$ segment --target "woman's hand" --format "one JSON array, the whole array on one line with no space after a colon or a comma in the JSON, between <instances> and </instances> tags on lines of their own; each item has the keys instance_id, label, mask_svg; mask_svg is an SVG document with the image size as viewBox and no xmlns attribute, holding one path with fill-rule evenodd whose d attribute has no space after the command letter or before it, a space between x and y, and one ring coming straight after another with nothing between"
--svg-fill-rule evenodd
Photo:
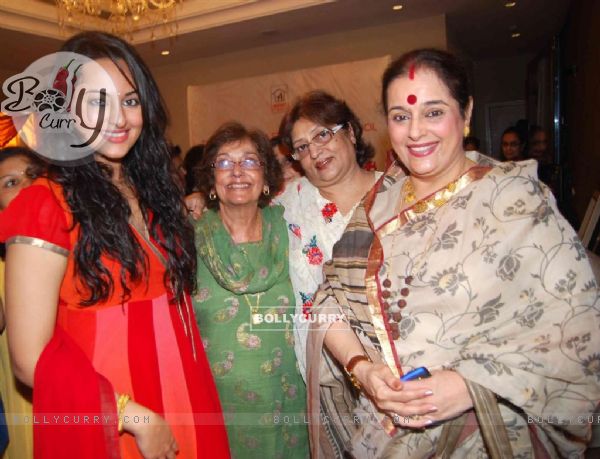
<instances>
[{"instance_id":1,"label":"woman's hand","mask_svg":"<svg viewBox=\"0 0 600 459\"><path fill-rule=\"evenodd\" d=\"M384 403L387 411L393 414L396 422L402 427L417 428L422 428L433 423L444 421L458 416L474 406L464 380L461 375L454 371L443 370L432 372L432 377L420 380L401 382L395 378L396 382L402 386L400 393L404 392L405 397L387 397ZM431 393L425 400L416 394ZM386 396L387 392L380 389L380 394ZM398 387L395 382L393 387Z\"/></svg>"},{"instance_id":2,"label":"woman's hand","mask_svg":"<svg viewBox=\"0 0 600 459\"><path fill-rule=\"evenodd\" d=\"M126 406L124 413L124 419L123 426L124 430L134 435L139 451L145 459L175 459L178 450L178 446L170 427L162 416L137 403L130 401ZM139 416L140 420L145 417L149 418L149 422L143 422L133 423L131 421L134 416ZM125 422L128 418L131 422Z\"/></svg>"},{"instance_id":3,"label":"woman's hand","mask_svg":"<svg viewBox=\"0 0 600 459\"><path fill-rule=\"evenodd\" d=\"M364 392L381 411L389 413L399 426L413 428L422 428L433 423L456 417L473 406L464 379L455 371L435 371L430 378L414 381L403 382L393 374L387 365L364 360L358 362L353 368L352 372L361 385ZM337 361L345 365L356 355L364 355L364 351L359 340L346 322L337 322L332 324L326 334L324 343Z\"/></svg>"},{"instance_id":4,"label":"woman's hand","mask_svg":"<svg viewBox=\"0 0 600 459\"><path fill-rule=\"evenodd\" d=\"M201 193L195 192L190 194L185 197L185 204L190 216L195 220L199 219L205 209L205 202Z\"/></svg>"},{"instance_id":5,"label":"woman's hand","mask_svg":"<svg viewBox=\"0 0 600 459\"><path fill-rule=\"evenodd\" d=\"M432 390L426 385L414 386L407 382L400 381L385 364L364 361L356 364L353 373L361 385L364 392L376 405L381 411L388 412L393 417L422 416L439 410L432 400ZM427 419L423 418L423 422L418 425L408 425L402 424L403 427L422 427L427 424Z\"/></svg>"}]
</instances>

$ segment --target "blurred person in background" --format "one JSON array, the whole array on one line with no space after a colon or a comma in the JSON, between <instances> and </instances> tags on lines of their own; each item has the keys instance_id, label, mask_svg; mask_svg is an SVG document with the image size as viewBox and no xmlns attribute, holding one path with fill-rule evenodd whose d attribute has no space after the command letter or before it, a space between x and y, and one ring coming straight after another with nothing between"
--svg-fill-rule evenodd
<instances>
[{"instance_id":1,"label":"blurred person in background","mask_svg":"<svg viewBox=\"0 0 600 459\"><path fill-rule=\"evenodd\" d=\"M526 144L519 131L514 126L510 126L504 131L501 138L501 161L520 161L525 159L524 153Z\"/></svg>"},{"instance_id":2,"label":"blurred person in background","mask_svg":"<svg viewBox=\"0 0 600 459\"><path fill-rule=\"evenodd\" d=\"M465 151L476 151L481 152L480 147L480 141L477 137L473 136L468 136L463 139L463 147Z\"/></svg>"}]
</instances>

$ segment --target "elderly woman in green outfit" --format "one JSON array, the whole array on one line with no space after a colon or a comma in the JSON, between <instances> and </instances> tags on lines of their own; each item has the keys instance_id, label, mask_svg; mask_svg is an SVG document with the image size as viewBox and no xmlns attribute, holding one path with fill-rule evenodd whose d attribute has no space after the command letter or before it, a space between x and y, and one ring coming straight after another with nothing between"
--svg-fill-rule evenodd
<instances>
[{"instance_id":1,"label":"elderly woman in green outfit","mask_svg":"<svg viewBox=\"0 0 600 459\"><path fill-rule=\"evenodd\" d=\"M198 187L206 201L208 209L195 225L196 243L198 251L198 291L193 304L224 409L232 457L282 457L303 458L308 456L307 426L298 422L304 415L306 400L304 384L297 368L291 326L295 303L288 270L288 238L282 207L267 205L283 185L282 171L267 137L262 132L249 130L237 123L229 123L220 127L207 142L204 155L196 171ZM295 421L287 423L278 422L278 418Z\"/></svg>"}]
</instances>

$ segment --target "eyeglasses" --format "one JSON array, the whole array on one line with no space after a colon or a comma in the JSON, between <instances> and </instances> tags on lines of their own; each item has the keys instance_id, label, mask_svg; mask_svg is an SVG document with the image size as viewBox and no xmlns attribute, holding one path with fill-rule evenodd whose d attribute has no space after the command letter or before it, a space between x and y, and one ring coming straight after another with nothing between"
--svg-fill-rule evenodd
<instances>
[{"instance_id":1,"label":"eyeglasses","mask_svg":"<svg viewBox=\"0 0 600 459\"><path fill-rule=\"evenodd\" d=\"M239 161L235 161L228 159L222 159L214 162L212 165L213 168L219 170L230 170L234 169L235 165L239 165L241 169L248 170L255 170L259 169L264 166L264 162L257 159L251 158L247 158Z\"/></svg>"},{"instance_id":2,"label":"eyeglasses","mask_svg":"<svg viewBox=\"0 0 600 459\"><path fill-rule=\"evenodd\" d=\"M292 154L293 158L298 161L305 157L309 153L311 144L318 146L324 146L330 142L338 131L344 127L346 123L342 124L338 124L332 128L324 128L313 137L310 142L306 143L293 147Z\"/></svg>"}]
</instances>

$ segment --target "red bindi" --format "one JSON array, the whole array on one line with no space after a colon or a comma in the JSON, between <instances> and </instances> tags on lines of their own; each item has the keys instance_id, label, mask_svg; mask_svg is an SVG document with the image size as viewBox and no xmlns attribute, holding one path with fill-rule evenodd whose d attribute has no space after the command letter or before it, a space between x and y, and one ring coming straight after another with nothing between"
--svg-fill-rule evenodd
<instances>
[{"instance_id":1,"label":"red bindi","mask_svg":"<svg viewBox=\"0 0 600 459\"><path fill-rule=\"evenodd\" d=\"M411 64L409 68L409 80L413 80L414 78L415 69L415 65L413 64Z\"/></svg>"},{"instance_id":2,"label":"red bindi","mask_svg":"<svg viewBox=\"0 0 600 459\"><path fill-rule=\"evenodd\" d=\"M408 104L413 105L417 102L417 98L414 94L410 94L407 98L407 100Z\"/></svg>"}]
</instances>

